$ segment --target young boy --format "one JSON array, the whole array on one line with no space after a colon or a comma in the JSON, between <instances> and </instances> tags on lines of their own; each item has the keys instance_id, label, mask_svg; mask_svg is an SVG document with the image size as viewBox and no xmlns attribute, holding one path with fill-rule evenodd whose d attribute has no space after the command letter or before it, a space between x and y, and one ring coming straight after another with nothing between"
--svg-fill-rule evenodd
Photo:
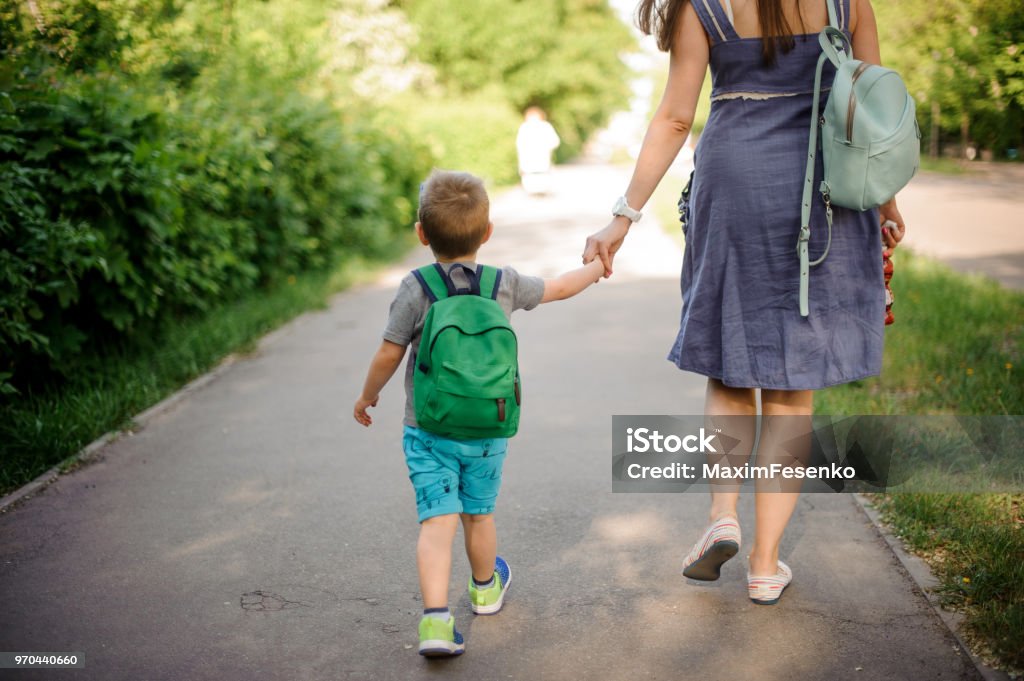
<instances>
[{"instance_id":1,"label":"young boy","mask_svg":"<svg viewBox=\"0 0 1024 681\"><path fill-rule=\"evenodd\" d=\"M473 613L494 614L500 610L512 576L505 560L496 555L496 529L493 515L508 438L454 440L420 429L415 418L413 381L415 360L430 301L413 272L404 278L391 305L381 345L372 361L361 396L355 403L354 417L362 426L373 424L367 409L378 404L379 393L397 369L410 345L412 350L405 374L406 399L403 443L409 475L416 492L420 531L417 549L417 561L424 611L419 627L421 654L429 656L459 655L464 651L463 639L456 629L447 603L452 558L451 550L460 515L472 574L468 589ZM492 236L488 197L481 181L466 172L434 171L422 187L416 232L421 243L430 247L434 256L456 286L466 286L464 265L475 271L477 251ZM501 268L496 299L507 317L516 309L534 309L538 304L572 297L604 276L603 266L598 258L588 265L551 279L523 276L510 267Z\"/></svg>"}]
</instances>

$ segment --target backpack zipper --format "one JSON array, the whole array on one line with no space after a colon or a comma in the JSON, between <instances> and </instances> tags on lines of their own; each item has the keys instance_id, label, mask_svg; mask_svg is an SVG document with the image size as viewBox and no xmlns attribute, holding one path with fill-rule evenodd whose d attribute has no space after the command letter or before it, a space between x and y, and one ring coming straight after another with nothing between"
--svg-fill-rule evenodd
<instances>
[{"instance_id":1,"label":"backpack zipper","mask_svg":"<svg viewBox=\"0 0 1024 681\"><path fill-rule=\"evenodd\" d=\"M847 144L852 144L853 123L856 105L856 99L854 89L853 89L858 79L870 65L863 61L856 69L851 78L851 91L849 101L847 118L846 141Z\"/></svg>"},{"instance_id":2,"label":"backpack zipper","mask_svg":"<svg viewBox=\"0 0 1024 681\"><path fill-rule=\"evenodd\" d=\"M501 326L493 326L474 333L469 333L463 332L464 335L469 336L476 336L493 331L502 330L512 334L517 346L517 339L513 330L507 327ZM434 347L441 333L446 330L452 328L462 329L457 324L448 324L433 334L433 338L428 349L428 356L432 355Z\"/></svg>"},{"instance_id":3,"label":"backpack zipper","mask_svg":"<svg viewBox=\"0 0 1024 681\"><path fill-rule=\"evenodd\" d=\"M513 330L507 327L494 326L475 333L466 333L463 335L472 336L481 335L493 331L500 330L504 330L511 333L516 344L517 354L518 356L518 340ZM443 327L435 333L426 354L428 358L432 356L433 350L440 335L444 331L451 328L461 328L455 324L450 324ZM429 373L431 366L419 361L418 368L425 374ZM422 351L422 347L419 349Z\"/></svg>"}]
</instances>

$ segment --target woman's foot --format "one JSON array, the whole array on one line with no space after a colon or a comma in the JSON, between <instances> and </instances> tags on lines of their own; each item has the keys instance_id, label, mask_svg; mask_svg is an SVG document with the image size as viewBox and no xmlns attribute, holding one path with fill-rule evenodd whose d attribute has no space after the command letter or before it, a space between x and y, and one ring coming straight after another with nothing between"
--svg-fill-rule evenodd
<instances>
[{"instance_id":1,"label":"woman's foot","mask_svg":"<svg viewBox=\"0 0 1024 681\"><path fill-rule=\"evenodd\" d=\"M684 562L683 575L689 578L702 581L716 581L720 576L721 566L739 551L741 537L738 519L731 515L723 515L713 522L693 547Z\"/></svg>"},{"instance_id":2,"label":"woman's foot","mask_svg":"<svg viewBox=\"0 0 1024 681\"><path fill-rule=\"evenodd\" d=\"M792 571L783 561L777 560L777 570L775 574L763 575L752 574L748 571L747 576L749 597L755 604L764 605L775 605L779 600L783 592L792 581Z\"/></svg>"}]
</instances>

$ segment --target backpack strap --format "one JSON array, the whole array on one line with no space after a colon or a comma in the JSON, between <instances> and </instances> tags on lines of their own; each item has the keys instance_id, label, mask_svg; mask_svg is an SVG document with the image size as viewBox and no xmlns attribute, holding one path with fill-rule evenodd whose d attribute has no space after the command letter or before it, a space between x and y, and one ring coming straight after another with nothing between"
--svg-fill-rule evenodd
<instances>
[{"instance_id":1,"label":"backpack strap","mask_svg":"<svg viewBox=\"0 0 1024 681\"><path fill-rule=\"evenodd\" d=\"M496 267L480 265L477 269L477 273L479 284L479 295L496 301L502 276L502 271Z\"/></svg>"},{"instance_id":2,"label":"backpack strap","mask_svg":"<svg viewBox=\"0 0 1024 681\"><path fill-rule=\"evenodd\" d=\"M431 304L449 296L450 287L452 288L450 280L447 274L436 262L435 264L422 267L412 271Z\"/></svg>"},{"instance_id":3,"label":"backpack strap","mask_svg":"<svg viewBox=\"0 0 1024 681\"><path fill-rule=\"evenodd\" d=\"M477 295L496 300L500 285L502 273L500 269L489 266L480 265L474 270L464 265L457 265L453 267L460 267L469 283L469 288L457 288L450 275L450 271L446 271L440 263L435 263L412 271L431 304L441 299L458 295Z\"/></svg>"},{"instance_id":4,"label":"backpack strap","mask_svg":"<svg viewBox=\"0 0 1024 681\"><path fill-rule=\"evenodd\" d=\"M810 223L813 181L815 176L819 125L819 107L823 66L829 55L824 46L831 45L825 35L832 27L827 27L821 34L820 40L823 50L817 62L815 73L811 119L808 144L808 150L801 206L801 223L797 246L797 251L799 258L799 303L800 315L806 318L809 314L809 271L811 266L819 264L825 259L831 242L832 220L832 211L827 192L823 195L826 203L826 216L828 224L828 243L823 254L812 263L809 256ZM833 12L831 1L827 0L830 8L830 16Z\"/></svg>"},{"instance_id":5,"label":"backpack strap","mask_svg":"<svg viewBox=\"0 0 1024 681\"><path fill-rule=\"evenodd\" d=\"M849 21L851 9L851 4L850 0L826 0L826 3L829 15L829 25L844 32L849 32Z\"/></svg>"},{"instance_id":6,"label":"backpack strap","mask_svg":"<svg viewBox=\"0 0 1024 681\"><path fill-rule=\"evenodd\" d=\"M836 9L832 0L826 0L830 23L819 35L819 43L823 51L817 62L814 81L812 112L809 135L807 160L802 197L801 220L797 249L800 262L799 305L801 316L807 317L809 313L809 268L823 262L828 253L832 238L833 216L828 185L823 180L819 189L825 204L828 238L824 251L816 260L811 261L809 255L810 222L813 181L816 167L819 128L824 119L819 114L822 72L825 61L831 61L837 70L842 63L850 58L847 50L851 40L837 27Z\"/></svg>"},{"instance_id":7,"label":"backpack strap","mask_svg":"<svg viewBox=\"0 0 1024 681\"><path fill-rule=\"evenodd\" d=\"M840 4L839 11L843 9L841 5L843 0L825 0L828 14L829 25L835 29L840 30L844 27L843 23L839 18L837 10L837 4Z\"/></svg>"}]
</instances>

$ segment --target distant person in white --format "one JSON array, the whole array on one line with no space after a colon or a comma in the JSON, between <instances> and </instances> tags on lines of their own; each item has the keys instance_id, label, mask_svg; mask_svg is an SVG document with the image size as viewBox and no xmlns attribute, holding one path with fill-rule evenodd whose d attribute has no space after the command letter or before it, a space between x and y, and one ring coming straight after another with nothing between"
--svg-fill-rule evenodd
<instances>
[{"instance_id":1,"label":"distant person in white","mask_svg":"<svg viewBox=\"0 0 1024 681\"><path fill-rule=\"evenodd\" d=\"M539 194L546 193L548 188L548 173L552 165L551 158L552 153L560 144L560 138L551 124L547 121L544 111L533 105L524 112L524 120L518 131L516 143L517 147L519 170L524 190L531 194Z\"/></svg>"}]
</instances>

